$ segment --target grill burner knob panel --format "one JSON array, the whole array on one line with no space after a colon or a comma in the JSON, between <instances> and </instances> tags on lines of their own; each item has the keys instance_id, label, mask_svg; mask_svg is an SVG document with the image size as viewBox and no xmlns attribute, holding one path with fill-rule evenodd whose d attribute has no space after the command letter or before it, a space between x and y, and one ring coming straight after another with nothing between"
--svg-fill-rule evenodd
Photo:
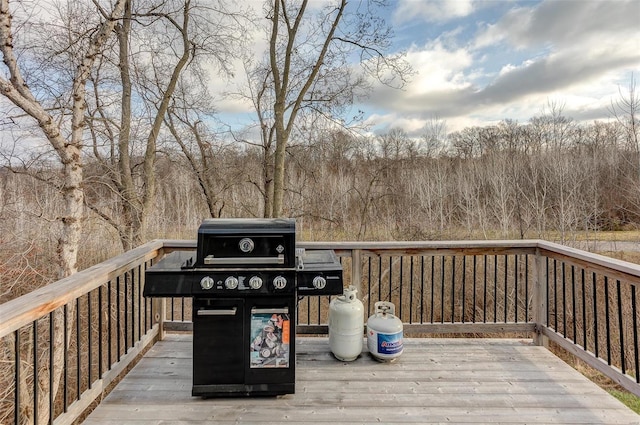
<instances>
[{"instance_id":1,"label":"grill burner knob panel","mask_svg":"<svg viewBox=\"0 0 640 425\"><path fill-rule=\"evenodd\" d=\"M263 284L263 280L259 277L258 276L254 276L250 278L249 283L250 288L256 290L261 288Z\"/></svg>"},{"instance_id":2,"label":"grill burner knob panel","mask_svg":"<svg viewBox=\"0 0 640 425\"><path fill-rule=\"evenodd\" d=\"M227 277L225 281L225 287L232 290L237 289L239 282L237 278L232 276L228 277Z\"/></svg>"},{"instance_id":3,"label":"grill burner knob panel","mask_svg":"<svg viewBox=\"0 0 640 425\"><path fill-rule=\"evenodd\" d=\"M326 286L327 282L325 278L321 276L317 276L313 279L312 283L315 289L324 289Z\"/></svg>"},{"instance_id":4,"label":"grill burner knob panel","mask_svg":"<svg viewBox=\"0 0 640 425\"><path fill-rule=\"evenodd\" d=\"M287 281L285 277L281 276L278 276L274 278L273 283L274 287L279 290L283 289L286 287L287 283Z\"/></svg>"},{"instance_id":5,"label":"grill burner knob panel","mask_svg":"<svg viewBox=\"0 0 640 425\"><path fill-rule=\"evenodd\" d=\"M206 276L202 278L200 282L201 287L203 290L207 290L211 289L214 285L214 281L211 277L207 276Z\"/></svg>"}]
</instances>

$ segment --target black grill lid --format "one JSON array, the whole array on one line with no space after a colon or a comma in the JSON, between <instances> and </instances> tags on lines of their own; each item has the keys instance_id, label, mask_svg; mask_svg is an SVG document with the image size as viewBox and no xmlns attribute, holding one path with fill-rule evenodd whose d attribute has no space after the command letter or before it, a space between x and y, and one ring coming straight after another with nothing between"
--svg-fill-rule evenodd
<instances>
[{"instance_id":1,"label":"black grill lid","mask_svg":"<svg viewBox=\"0 0 640 425\"><path fill-rule=\"evenodd\" d=\"M295 268L295 219L207 219L202 222L198 230L196 267L260 267Z\"/></svg>"}]
</instances>

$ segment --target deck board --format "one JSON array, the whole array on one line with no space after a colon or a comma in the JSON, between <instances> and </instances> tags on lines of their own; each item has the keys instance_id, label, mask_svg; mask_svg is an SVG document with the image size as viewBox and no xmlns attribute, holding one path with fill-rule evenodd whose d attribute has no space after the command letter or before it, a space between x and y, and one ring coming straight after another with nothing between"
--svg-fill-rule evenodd
<instances>
[{"instance_id":1,"label":"deck board","mask_svg":"<svg viewBox=\"0 0 640 425\"><path fill-rule=\"evenodd\" d=\"M544 348L531 345L529 340L499 339L405 339L405 352L395 363L379 363L365 353L352 363L339 362L329 353L327 338L297 338L296 394L277 397L206 399L191 397L191 335L168 334L164 341L158 342L91 414L84 423L90 425L133 424L144 425L217 423L221 424L315 424L486 423L557 423L640 424L639 416Z\"/></svg>"}]
</instances>

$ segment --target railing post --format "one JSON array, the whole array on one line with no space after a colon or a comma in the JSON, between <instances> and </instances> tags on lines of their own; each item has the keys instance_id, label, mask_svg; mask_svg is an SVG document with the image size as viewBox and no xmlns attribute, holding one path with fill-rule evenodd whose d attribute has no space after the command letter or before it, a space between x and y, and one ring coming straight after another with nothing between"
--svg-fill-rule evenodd
<instances>
[{"instance_id":1,"label":"railing post","mask_svg":"<svg viewBox=\"0 0 640 425\"><path fill-rule=\"evenodd\" d=\"M355 286L360 299L362 298L362 287L361 278L362 268L361 249L353 249L351 255L352 259L351 272L351 285Z\"/></svg>"},{"instance_id":2,"label":"railing post","mask_svg":"<svg viewBox=\"0 0 640 425\"><path fill-rule=\"evenodd\" d=\"M536 333L534 337L534 342L536 345L548 347L548 338L541 333L541 329L546 326L547 308L547 293L546 289L547 275L547 270L544 256L540 254L540 249L536 247L535 262L535 275L534 280L532 318L536 328Z\"/></svg>"},{"instance_id":3,"label":"railing post","mask_svg":"<svg viewBox=\"0 0 640 425\"><path fill-rule=\"evenodd\" d=\"M166 298L153 298L154 307L155 315L154 320L158 325L158 340L163 340L165 336L165 326L164 328L166 305Z\"/></svg>"}]
</instances>

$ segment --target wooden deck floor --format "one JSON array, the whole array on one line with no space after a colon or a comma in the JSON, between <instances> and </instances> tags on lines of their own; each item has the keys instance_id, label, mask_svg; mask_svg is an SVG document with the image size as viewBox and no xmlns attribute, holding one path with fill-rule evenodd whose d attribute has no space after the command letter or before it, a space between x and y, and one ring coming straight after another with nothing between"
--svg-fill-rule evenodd
<instances>
[{"instance_id":1,"label":"wooden deck floor","mask_svg":"<svg viewBox=\"0 0 640 425\"><path fill-rule=\"evenodd\" d=\"M169 334L165 340L157 343L105 400L94 410L84 423L88 425L125 424L243 424L322 423L341 424L448 423L585 423L598 424L629 423L640 424L640 417L544 348L530 345L528 341L496 339L405 339L405 352L394 364L378 363L366 353L350 364L335 360L329 352L327 338L298 338L296 394L278 397L223 399L203 399L191 397L191 335Z\"/></svg>"}]
</instances>

